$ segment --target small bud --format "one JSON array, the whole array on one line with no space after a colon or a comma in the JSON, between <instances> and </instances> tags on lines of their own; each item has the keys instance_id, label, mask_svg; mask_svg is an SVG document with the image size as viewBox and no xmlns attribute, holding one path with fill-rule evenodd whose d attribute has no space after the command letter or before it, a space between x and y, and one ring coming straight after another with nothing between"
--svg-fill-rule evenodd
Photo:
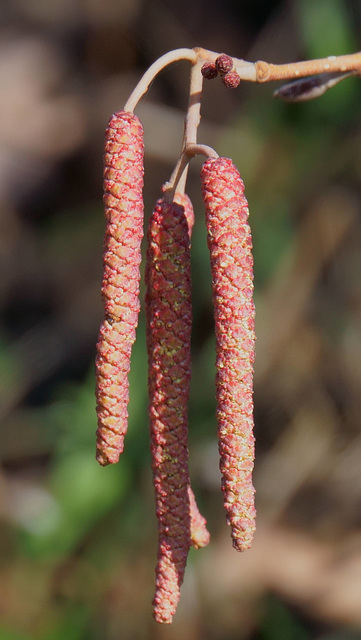
<instances>
[{"instance_id":1,"label":"small bud","mask_svg":"<svg viewBox=\"0 0 361 640\"><path fill-rule=\"evenodd\" d=\"M232 70L222 76L222 81L226 87L231 88L237 88L239 85L241 80L239 75L236 70Z\"/></svg>"},{"instance_id":2,"label":"small bud","mask_svg":"<svg viewBox=\"0 0 361 640\"><path fill-rule=\"evenodd\" d=\"M220 54L217 58L215 62L215 66L218 72L222 75L224 75L233 69L234 64L232 58L226 54Z\"/></svg>"},{"instance_id":3,"label":"small bud","mask_svg":"<svg viewBox=\"0 0 361 640\"><path fill-rule=\"evenodd\" d=\"M322 96L326 91L345 79L355 74L356 72L352 71L340 74L338 73L326 73L300 79L282 86L274 92L273 96L287 102L298 102L311 100Z\"/></svg>"},{"instance_id":4,"label":"small bud","mask_svg":"<svg viewBox=\"0 0 361 640\"><path fill-rule=\"evenodd\" d=\"M207 62L205 63L204 63L201 69L201 72L204 78L208 79L212 79L216 77L218 74L217 68L213 62Z\"/></svg>"}]
</instances>

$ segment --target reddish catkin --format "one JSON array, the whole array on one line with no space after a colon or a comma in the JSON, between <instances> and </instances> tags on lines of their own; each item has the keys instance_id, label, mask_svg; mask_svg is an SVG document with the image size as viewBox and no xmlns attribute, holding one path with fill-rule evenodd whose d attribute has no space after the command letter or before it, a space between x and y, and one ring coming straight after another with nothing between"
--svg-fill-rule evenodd
<instances>
[{"instance_id":1,"label":"reddish catkin","mask_svg":"<svg viewBox=\"0 0 361 640\"><path fill-rule=\"evenodd\" d=\"M207 546L210 540L210 535L206 526L207 520L200 514L193 491L189 485L188 493L190 512L190 523L191 543L194 548L201 548ZM190 198L185 194L176 193L174 199L177 204L183 206L188 227L189 239L191 236L195 220L193 207ZM189 342L182 346L187 353L186 357L191 358L190 351L191 351L190 336L189 337ZM189 290L189 300L191 305L191 290ZM192 312L190 308L190 317L192 317Z\"/></svg>"},{"instance_id":2,"label":"reddish catkin","mask_svg":"<svg viewBox=\"0 0 361 640\"><path fill-rule=\"evenodd\" d=\"M156 587L153 603L155 621L170 623L176 610L191 540L196 547L207 544L208 533L205 527L205 521L199 513L191 490L188 467L188 405L191 365L190 341L191 337L191 319L190 228L193 223L193 209L187 196L176 194L176 202L168 203L162 200L158 201L149 222L146 279L147 338L149 365L149 410L152 462L158 524L158 555L156 571Z\"/></svg>"},{"instance_id":3,"label":"reddish catkin","mask_svg":"<svg viewBox=\"0 0 361 640\"><path fill-rule=\"evenodd\" d=\"M103 259L104 270L103 274L102 293L105 315L101 328L97 346L96 369L96 390L98 423L96 459L102 466L117 462L124 445L124 437L127 429L129 392L128 381L131 351L135 336L139 310L139 292L141 249L141 242L143 234L143 159L144 151L142 123L133 113L121 111L113 115L106 131L104 159L104 198L106 225Z\"/></svg>"},{"instance_id":4,"label":"reddish catkin","mask_svg":"<svg viewBox=\"0 0 361 640\"><path fill-rule=\"evenodd\" d=\"M250 548L255 529L254 489L252 483L252 473L254 461L253 410L253 370L255 335L254 331L255 313L253 298L253 266L251 233L248 223L248 207L244 192L244 186L238 171L230 159L224 158L206 160L201 172L203 197L206 211L206 219L211 262L216 339L216 385L220 464L224 502L227 514L227 521L232 530L233 546L240 551Z\"/></svg>"},{"instance_id":5,"label":"reddish catkin","mask_svg":"<svg viewBox=\"0 0 361 640\"><path fill-rule=\"evenodd\" d=\"M210 540L210 535L206 527L207 521L200 513L196 502L195 496L190 486L188 492L189 497L190 517L191 543L194 548L201 548L207 546ZM184 207L184 213L187 221L189 237L191 238L192 231L194 223L194 211L191 201L186 194L175 193L175 201ZM190 338L189 343L183 347L189 352L189 358L191 358L190 352L191 350ZM189 299L191 303L191 290L189 293ZM190 317L192 317L192 313L190 309Z\"/></svg>"}]
</instances>

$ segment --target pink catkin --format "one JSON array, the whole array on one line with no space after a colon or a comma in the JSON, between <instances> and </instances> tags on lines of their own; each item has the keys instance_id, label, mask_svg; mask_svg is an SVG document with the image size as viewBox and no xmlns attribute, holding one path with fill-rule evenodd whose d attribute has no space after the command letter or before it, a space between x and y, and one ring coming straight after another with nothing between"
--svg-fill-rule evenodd
<instances>
[{"instance_id":1,"label":"pink catkin","mask_svg":"<svg viewBox=\"0 0 361 640\"><path fill-rule=\"evenodd\" d=\"M210 540L210 535L206 526L207 521L200 513L197 505L195 496L190 486L189 485L188 491L190 514L190 523L191 543L194 548L201 548L207 546ZM176 193L174 198L176 203L183 206L188 228L189 237L190 239L195 220L193 207L190 198L185 194ZM188 357L188 353L191 349L190 339L187 344L184 343L183 347ZM189 301L191 301L191 291L189 291ZM192 317L192 313L190 308L190 317ZM189 387L187 392L189 397Z\"/></svg>"},{"instance_id":2,"label":"pink catkin","mask_svg":"<svg viewBox=\"0 0 361 640\"><path fill-rule=\"evenodd\" d=\"M128 379L131 351L134 340L139 311L139 292L141 249L141 242L143 235L143 159L144 151L142 123L133 113L121 111L113 115L106 130L104 160L104 198L106 225L103 259L104 270L103 274L102 293L105 315L101 328L97 346L96 369L96 392L98 421L96 458L102 466L117 462L124 445L124 437L127 429L129 392Z\"/></svg>"},{"instance_id":3,"label":"pink catkin","mask_svg":"<svg viewBox=\"0 0 361 640\"><path fill-rule=\"evenodd\" d=\"M188 405L191 365L190 343L192 314L191 309L190 234L193 223L193 210L188 196L176 194L177 202L167 203L162 200L158 201L149 222L146 276L147 291L146 296L148 354L149 362L149 410L152 462L158 524L158 557L156 571L156 586L153 604L155 621L170 623L175 613L179 599L190 543L197 547L204 546L209 539L205 521L198 511L190 484L188 465Z\"/></svg>"},{"instance_id":4,"label":"pink catkin","mask_svg":"<svg viewBox=\"0 0 361 640\"><path fill-rule=\"evenodd\" d=\"M252 482L252 474L254 463L253 409L253 371L255 336L254 330L255 314L253 299L253 266L251 233L248 223L248 205L244 193L244 186L238 171L230 159L224 158L206 160L201 172L203 198L205 205L211 263L216 339L216 386L220 465L224 503L227 515L227 521L232 530L233 546L240 551L250 548L255 530L254 488Z\"/></svg>"},{"instance_id":5,"label":"pink catkin","mask_svg":"<svg viewBox=\"0 0 361 640\"><path fill-rule=\"evenodd\" d=\"M191 543L193 547L197 549L207 546L210 540L210 535L206 527L207 521L200 513L197 505L195 495L190 485L188 491L190 514L190 523ZM185 194L175 193L175 202L183 206L188 227L189 239L191 236L195 220L193 207L190 198ZM188 343L184 345L185 350L190 352L191 348L190 340ZM191 290L189 293L189 299L191 302ZM190 314L192 318L192 314L190 310Z\"/></svg>"}]
</instances>

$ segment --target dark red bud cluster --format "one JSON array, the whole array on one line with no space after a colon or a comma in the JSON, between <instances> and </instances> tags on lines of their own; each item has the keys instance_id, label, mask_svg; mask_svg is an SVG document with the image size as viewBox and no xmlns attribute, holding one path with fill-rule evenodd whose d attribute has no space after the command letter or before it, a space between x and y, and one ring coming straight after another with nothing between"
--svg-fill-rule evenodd
<instances>
[{"instance_id":1,"label":"dark red bud cluster","mask_svg":"<svg viewBox=\"0 0 361 640\"><path fill-rule=\"evenodd\" d=\"M201 71L204 78L209 79L213 79L219 74L225 86L229 88L236 88L240 83L241 79L234 67L233 59L226 54L220 54L216 59L214 63L209 61L203 64Z\"/></svg>"}]
</instances>

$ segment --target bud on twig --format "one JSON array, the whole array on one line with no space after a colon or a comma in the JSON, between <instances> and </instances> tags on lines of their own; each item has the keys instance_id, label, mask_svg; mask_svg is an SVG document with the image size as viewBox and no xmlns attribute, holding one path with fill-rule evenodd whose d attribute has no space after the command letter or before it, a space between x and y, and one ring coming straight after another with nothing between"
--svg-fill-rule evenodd
<instances>
[{"instance_id":1,"label":"bud on twig","mask_svg":"<svg viewBox=\"0 0 361 640\"><path fill-rule=\"evenodd\" d=\"M213 79L218 75L218 71L214 63L212 62L205 62L201 68L201 72L204 78L209 79Z\"/></svg>"},{"instance_id":2,"label":"bud on twig","mask_svg":"<svg viewBox=\"0 0 361 640\"><path fill-rule=\"evenodd\" d=\"M226 54L221 54L216 58L215 63L215 65L218 72L222 75L223 75L231 71L234 65L233 58Z\"/></svg>"},{"instance_id":3,"label":"bud on twig","mask_svg":"<svg viewBox=\"0 0 361 640\"><path fill-rule=\"evenodd\" d=\"M143 234L143 129L140 121L134 114L122 111L113 115L106 131L104 162L104 197L106 224L103 259L104 269L102 291L105 313L105 317L100 329L96 361L96 392L98 421L97 440L97 460L102 465L117 462L123 449L128 417L127 407L129 398L128 375L130 364L131 349L134 342L139 310L139 289L141 252L140 247Z\"/></svg>"},{"instance_id":4,"label":"bud on twig","mask_svg":"<svg viewBox=\"0 0 361 640\"><path fill-rule=\"evenodd\" d=\"M301 102L311 100L320 97L328 90L340 82L349 77L355 75L354 71L343 73L326 73L317 75L310 77L297 80L282 86L274 92L273 96L287 102Z\"/></svg>"},{"instance_id":5,"label":"bud on twig","mask_svg":"<svg viewBox=\"0 0 361 640\"><path fill-rule=\"evenodd\" d=\"M222 81L225 86L229 88L237 88L239 85L241 81L240 77L236 70L232 70L223 75L222 77Z\"/></svg>"},{"instance_id":6,"label":"bud on twig","mask_svg":"<svg viewBox=\"0 0 361 640\"><path fill-rule=\"evenodd\" d=\"M248 207L244 192L244 186L238 171L229 158L210 158L203 166L201 174L211 261L216 340L216 385L220 464L224 502L227 514L227 522L231 525L234 548L241 551L251 547L255 526L254 490L252 483L252 473L254 460L253 411L253 389L254 335L253 268L251 233L248 223Z\"/></svg>"}]
</instances>

